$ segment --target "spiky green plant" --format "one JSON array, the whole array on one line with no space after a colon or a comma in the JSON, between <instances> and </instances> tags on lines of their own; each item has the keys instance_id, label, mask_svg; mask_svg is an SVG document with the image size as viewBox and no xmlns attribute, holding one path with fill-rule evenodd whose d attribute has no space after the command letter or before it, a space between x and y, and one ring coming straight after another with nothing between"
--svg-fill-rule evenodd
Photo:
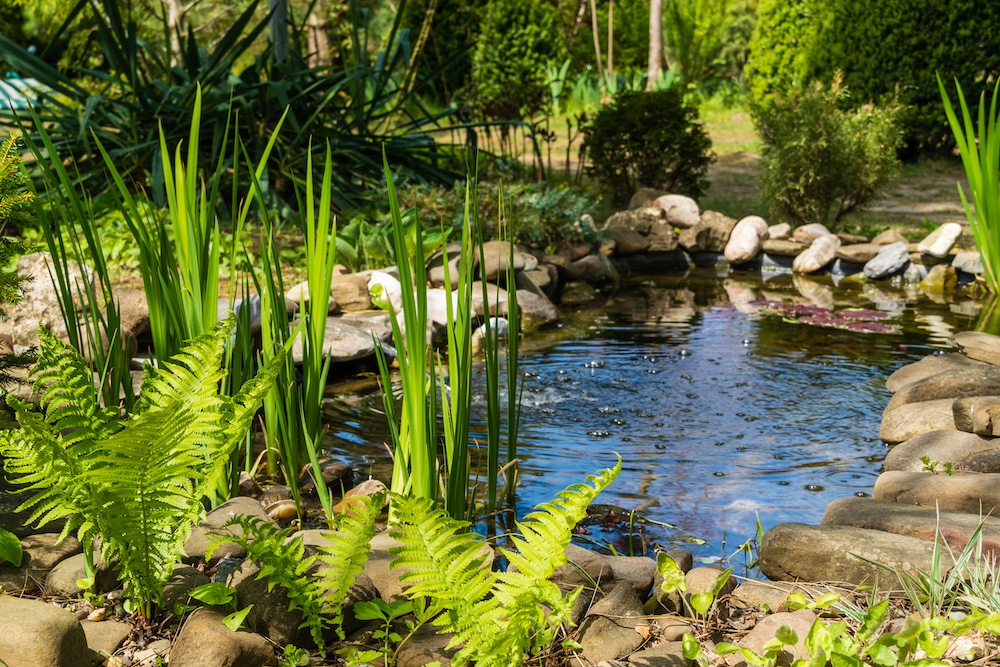
<instances>
[{"instance_id":1,"label":"spiky green plant","mask_svg":"<svg viewBox=\"0 0 1000 667\"><path fill-rule=\"evenodd\" d=\"M40 328L41 351L34 375L35 389L41 393L42 413L35 412L29 404L8 396L21 428L0 433L0 450L7 473L32 496L20 508L33 510L27 522L40 526L57 519L68 518L63 537L75 529L87 555L96 536L102 537L101 551L107 562L116 561L128 594L144 617L150 618L191 528L204 511L202 502L210 498L224 475L229 454L243 436L275 376L278 364L267 365L232 398L219 392L221 361L234 322L231 317L192 341L158 368L146 365L142 393L131 416L121 421L117 407L101 408L92 373L79 353Z\"/></svg>"},{"instance_id":2,"label":"spiky green plant","mask_svg":"<svg viewBox=\"0 0 1000 667\"><path fill-rule=\"evenodd\" d=\"M258 579L267 579L268 591L280 585L287 594L290 610L299 610L304 618L299 628L308 628L314 643L325 653L324 629L332 625L340 638L344 639L344 601L367 560L375 522L384 505L385 494L375 494L371 496L358 496L349 511L335 516L335 533L325 533L328 544L320 546L318 554L306 557L302 536L289 537L289 529L280 529L276 523L252 517L236 516L225 525L240 525L243 533L238 535L222 534L215 538L208 551L208 557L222 542L234 542L246 548L248 558L259 565ZM318 563L316 576L309 574Z\"/></svg>"},{"instance_id":3,"label":"spiky green plant","mask_svg":"<svg viewBox=\"0 0 1000 667\"><path fill-rule=\"evenodd\" d=\"M33 194L25 189L27 179L20 167L21 161L18 149L20 133L12 132L0 145L0 232L4 231L9 224L21 224L30 220L29 205L33 198ZM24 243L8 237L0 237L0 302L15 305L22 299L22 285L25 279L17 274L16 270L6 270L18 255L28 252L29 248ZM14 381L11 371L28 367L35 357L31 354L16 354L12 352L0 355L0 386ZM4 319L7 315L0 309L0 319Z\"/></svg>"},{"instance_id":4,"label":"spiky green plant","mask_svg":"<svg viewBox=\"0 0 1000 667\"><path fill-rule=\"evenodd\" d=\"M484 566L483 541L476 534L465 532L470 524L450 518L429 499L393 495L390 532L403 546L394 548L392 568L405 568L399 579L412 585L405 593L411 600L422 599L427 604L425 618L434 617L433 623L454 636L448 648L461 647L452 661L458 667L472 660L480 667L516 667L529 655L537 654L551 642L561 624L570 620L571 611L582 587L565 596L550 579L555 569L567 562L565 554L574 526L585 517L588 504L616 478L621 468L620 457L615 467L586 478L588 483L570 485L550 502L540 504L517 525L518 534L511 538L514 549L500 549L511 565L506 572L494 572Z\"/></svg>"}]
</instances>

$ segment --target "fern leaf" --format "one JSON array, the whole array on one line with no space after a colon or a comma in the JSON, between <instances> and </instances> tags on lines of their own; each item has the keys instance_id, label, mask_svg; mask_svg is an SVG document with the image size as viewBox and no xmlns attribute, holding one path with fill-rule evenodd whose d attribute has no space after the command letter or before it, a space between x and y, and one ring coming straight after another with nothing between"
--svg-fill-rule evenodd
<instances>
[{"instance_id":1,"label":"fern leaf","mask_svg":"<svg viewBox=\"0 0 1000 667\"><path fill-rule=\"evenodd\" d=\"M341 640L345 639L343 628L344 615L343 605L351 587L363 569L364 564L367 560L371 541L374 534L374 524L384 505L385 495L380 493L370 496L358 497L359 503L352 506L352 513L343 514L335 533L327 537L329 545L320 547L321 554L316 559L325 566L320 571L320 587L329 592L319 601L332 610L333 624Z\"/></svg>"}]
</instances>

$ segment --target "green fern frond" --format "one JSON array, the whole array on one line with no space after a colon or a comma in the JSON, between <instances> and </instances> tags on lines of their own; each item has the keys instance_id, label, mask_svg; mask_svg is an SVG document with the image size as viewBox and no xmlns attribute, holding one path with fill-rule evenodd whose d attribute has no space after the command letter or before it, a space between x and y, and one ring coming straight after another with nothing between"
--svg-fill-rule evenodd
<instances>
[{"instance_id":1,"label":"green fern frond","mask_svg":"<svg viewBox=\"0 0 1000 667\"><path fill-rule=\"evenodd\" d=\"M259 572L256 579L266 579L269 592L279 585L284 589L289 600L289 610L299 609L304 617L300 628L307 627L321 654L325 654L325 641L322 635L326 625L320 600L321 591L316 582L307 573L317 557L304 557L304 545L301 537L290 538L289 531L279 529L276 523L255 517L236 516L222 526L241 526L243 535L222 534L212 538L206 557L210 557L222 542L234 542L247 550L247 558L258 564Z\"/></svg>"},{"instance_id":2,"label":"green fern frond","mask_svg":"<svg viewBox=\"0 0 1000 667\"><path fill-rule=\"evenodd\" d=\"M26 206L33 198L32 194L23 190L28 179L21 170L18 147L21 134L15 131L9 134L5 140L0 144L0 228L11 222L18 223L27 221L28 217L25 212Z\"/></svg>"},{"instance_id":3,"label":"green fern frond","mask_svg":"<svg viewBox=\"0 0 1000 667\"><path fill-rule=\"evenodd\" d=\"M325 566L319 572L320 588L328 592L319 601L332 611L333 624L341 641L345 638L343 627L344 616L343 605L350 589L368 559L375 521L381 512L386 495L379 493L369 496L357 496L358 503L351 505L351 512L342 514L334 534L326 536L329 544L321 547L317 560Z\"/></svg>"}]
</instances>

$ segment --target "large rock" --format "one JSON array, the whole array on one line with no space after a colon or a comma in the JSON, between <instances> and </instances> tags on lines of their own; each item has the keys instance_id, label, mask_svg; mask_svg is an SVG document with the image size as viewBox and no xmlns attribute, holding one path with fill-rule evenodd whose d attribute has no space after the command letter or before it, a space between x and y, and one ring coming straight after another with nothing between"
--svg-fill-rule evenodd
<instances>
[{"instance_id":1,"label":"large rock","mask_svg":"<svg viewBox=\"0 0 1000 667\"><path fill-rule=\"evenodd\" d=\"M886 381L886 387L891 393L895 393L904 387L925 380L938 374L954 370L962 371L982 364L973 360L965 355L957 353L951 353L942 355L930 355L916 362L901 367L892 373Z\"/></svg>"},{"instance_id":2,"label":"large rock","mask_svg":"<svg viewBox=\"0 0 1000 667\"><path fill-rule=\"evenodd\" d=\"M327 318L324 336L323 349L323 356L330 357L333 362L343 362L366 358L375 355L375 344L370 333L349 323L342 318L332 318ZM303 348L302 335L300 334L293 343L291 353L293 360L297 363L303 363Z\"/></svg>"},{"instance_id":3,"label":"large rock","mask_svg":"<svg viewBox=\"0 0 1000 667\"><path fill-rule=\"evenodd\" d=\"M591 550L572 544L567 545L566 554L568 563L556 569L552 576L551 580L565 590L570 590L582 585L591 586L594 582L603 587L608 587L610 581L615 578L614 572L610 558Z\"/></svg>"},{"instance_id":4,"label":"large rock","mask_svg":"<svg viewBox=\"0 0 1000 667\"><path fill-rule=\"evenodd\" d=\"M953 404L953 416L957 430L982 436L1000 436L1000 396L980 396L961 398L956 399Z\"/></svg>"},{"instance_id":5,"label":"large rock","mask_svg":"<svg viewBox=\"0 0 1000 667\"><path fill-rule=\"evenodd\" d=\"M223 527L226 523L237 517L246 517L270 520L259 501L252 498L244 497L235 497L223 503L211 511L192 532L184 545L185 556L183 560L186 563L196 563L204 559L210 542L217 536L229 535L234 536L243 536L243 529L238 525ZM241 559L247 555L243 547L233 542L222 542L216 549L212 558L213 563L226 556Z\"/></svg>"},{"instance_id":6,"label":"large rock","mask_svg":"<svg viewBox=\"0 0 1000 667\"><path fill-rule=\"evenodd\" d=\"M74 555L82 552L82 547L76 539L68 537L60 542L58 533L43 533L25 537L20 540L23 554L20 566L16 567L5 561L0 561L0 588L7 591L18 591L26 588L31 589L44 582L50 571L60 562Z\"/></svg>"},{"instance_id":7,"label":"large rock","mask_svg":"<svg viewBox=\"0 0 1000 667\"><path fill-rule=\"evenodd\" d=\"M768 237L768 227L765 220L757 216L749 216L740 220L734 228L724 251L724 255L727 261L736 264L744 263L754 258L760 252L762 244Z\"/></svg>"},{"instance_id":8,"label":"large rock","mask_svg":"<svg viewBox=\"0 0 1000 667\"><path fill-rule=\"evenodd\" d=\"M783 257L796 257L806 250L810 246L789 240L769 239L762 242L762 249L765 254Z\"/></svg>"},{"instance_id":9,"label":"large rock","mask_svg":"<svg viewBox=\"0 0 1000 667\"><path fill-rule=\"evenodd\" d=\"M737 220L735 220L715 211L705 211L694 226L682 229L678 237L679 245L689 252L703 252L707 251L720 253L724 251Z\"/></svg>"},{"instance_id":10,"label":"large rock","mask_svg":"<svg viewBox=\"0 0 1000 667\"><path fill-rule=\"evenodd\" d=\"M482 317L489 315L500 315L506 307L507 297L507 291L491 283L485 283L486 294L484 299L484 283L479 281L474 281L471 288L472 292L471 298L472 300L473 311L477 316Z\"/></svg>"},{"instance_id":11,"label":"large rock","mask_svg":"<svg viewBox=\"0 0 1000 667\"><path fill-rule=\"evenodd\" d=\"M1000 395L1000 367L985 364L966 368L962 367L940 373L918 382L911 383L896 392L887 405L887 411L904 404L950 398L952 399L988 395Z\"/></svg>"},{"instance_id":12,"label":"large rock","mask_svg":"<svg viewBox=\"0 0 1000 667\"><path fill-rule=\"evenodd\" d=\"M956 270L949 265L939 264L931 268L926 276L920 281L919 286L925 293L934 294L941 294L954 290L958 282L958 278Z\"/></svg>"},{"instance_id":13,"label":"large rock","mask_svg":"<svg viewBox=\"0 0 1000 667\"><path fill-rule=\"evenodd\" d=\"M0 658L9 667L90 667L92 658L83 628L73 614L68 611L44 602L18 598L7 595L0 595Z\"/></svg>"},{"instance_id":14,"label":"large rock","mask_svg":"<svg viewBox=\"0 0 1000 667\"><path fill-rule=\"evenodd\" d=\"M984 269L979 251L963 251L956 254L952 262L952 266L958 271L975 275L980 275L984 274Z\"/></svg>"},{"instance_id":15,"label":"large rock","mask_svg":"<svg viewBox=\"0 0 1000 667\"><path fill-rule=\"evenodd\" d=\"M519 272L515 277L516 288L526 290L549 299L555 298L558 293L559 285L558 270L553 266L541 263L537 269Z\"/></svg>"},{"instance_id":16,"label":"large rock","mask_svg":"<svg viewBox=\"0 0 1000 667\"><path fill-rule=\"evenodd\" d=\"M55 268L50 254L45 252L21 256L17 266L17 273L29 279L23 284L24 294L23 299L17 306L6 309L8 318L0 323L0 335L10 335L14 345L20 347L37 347L39 343L38 332L39 324L56 336L68 341L66 327L62 317L58 299L58 291L50 275L50 270ZM68 273L78 311L84 310L80 295L87 294L84 283L84 276L93 293L95 275L93 271L74 262L69 262Z\"/></svg>"},{"instance_id":17,"label":"large rock","mask_svg":"<svg viewBox=\"0 0 1000 667\"><path fill-rule=\"evenodd\" d=\"M946 398L937 400L903 404L884 412L880 428L879 436L882 441L891 444L901 443L931 431L954 429L954 421L952 409L954 399Z\"/></svg>"},{"instance_id":18,"label":"large rock","mask_svg":"<svg viewBox=\"0 0 1000 667\"><path fill-rule=\"evenodd\" d=\"M149 309L144 289L134 288L115 288L114 297L118 303L120 320L123 331L128 332L138 337L147 332L150 326Z\"/></svg>"},{"instance_id":19,"label":"large rock","mask_svg":"<svg viewBox=\"0 0 1000 667\"><path fill-rule=\"evenodd\" d=\"M835 256L840 259L850 262L861 264L865 264L874 258L879 252L882 247L871 243L860 243L849 245L843 245L836 251Z\"/></svg>"},{"instance_id":20,"label":"large rock","mask_svg":"<svg viewBox=\"0 0 1000 667\"><path fill-rule=\"evenodd\" d=\"M447 326L448 322L447 316L448 308L449 293L442 289L428 289L426 292L426 297L427 317L433 324L442 327ZM457 317L458 313L458 293L453 291L449 294L452 302L452 309L453 317Z\"/></svg>"},{"instance_id":21,"label":"large rock","mask_svg":"<svg viewBox=\"0 0 1000 667\"><path fill-rule=\"evenodd\" d=\"M163 609L171 610L178 604L188 603L190 596L190 592L196 588L211 583L207 575L193 566L178 563L173 566L173 572L164 587L160 603Z\"/></svg>"},{"instance_id":22,"label":"large rock","mask_svg":"<svg viewBox=\"0 0 1000 667\"><path fill-rule=\"evenodd\" d=\"M440 633L429 624L423 624L408 638L404 644L400 645L393 664L397 667L423 667L432 663L437 663L442 667L450 667L452 659L457 649L448 649L447 646L453 636L446 633Z\"/></svg>"},{"instance_id":23,"label":"large rock","mask_svg":"<svg viewBox=\"0 0 1000 667\"><path fill-rule=\"evenodd\" d=\"M476 248L474 252L475 256L474 262L479 269L479 276L481 280L495 280L503 273L505 273L510 264L515 271L525 269L525 255L516 249L512 249L510 243L503 241L490 241L483 244L481 248ZM510 259L513 250L513 260Z\"/></svg>"},{"instance_id":24,"label":"large rock","mask_svg":"<svg viewBox=\"0 0 1000 667\"><path fill-rule=\"evenodd\" d=\"M361 330L369 338L374 337L381 342L393 344L393 335L389 313L384 311L366 311L364 312L351 312L343 314L338 318L340 322L346 323Z\"/></svg>"},{"instance_id":25,"label":"large rock","mask_svg":"<svg viewBox=\"0 0 1000 667\"><path fill-rule=\"evenodd\" d=\"M917 251L940 258L946 257L957 242L962 233L962 226L958 223L951 222L943 224L922 240L917 247Z\"/></svg>"},{"instance_id":26,"label":"large rock","mask_svg":"<svg viewBox=\"0 0 1000 667\"><path fill-rule=\"evenodd\" d=\"M372 307L368 284L367 280L363 277L351 274L333 276L331 283L331 296L336 303L339 311L344 312L356 312L368 310Z\"/></svg>"},{"instance_id":27,"label":"large rock","mask_svg":"<svg viewBox=\"0 0 1000 667\"><path fill-rule=\"evenodd\" d=\"M617 582L608 594L591 608L580 628L579 640L583 657L593 665L604 660L616 660L628 655L640 647L645 639L635 630L644 613L642 603L636 595L632 587L626 582Z\"/></svg>"},{"instance_id":28,"label":"large rock","mask_svg":"<svg viewBox=\"0 0 1000 667\"><path fill-rule=\"evenodd\" d=\"M874 280L885 278L896 274L905 269L909 262L909 254L905 243L899 242L882 246L877 255L865 264L864 273L867 278Z\"/></svg>"},{"instance_id":29,"label":"large rock","mask_svg":"<svg viewBox=\"0 0 1000 667\"><path fill-rule=\"evenodd\" d=\"M107 619L99 622L84 620L80 622L86 637L87 644L91 651L99 656L112 655L122 646L131 633L132 626L127 623Z\"/></svg>"},{"instance_id":30,"label":"large rock","mask_svg":"<svg viewBox=\"0 0 1000 667\"><path fill-rule=\"evenodd\" d=\"M599 254L593 254L572 263L572 267L581 280L595 287L602 287L619 284L620 276L608 258Z\"/></svg>"},{"instance_id":31,"label":"large rock","mask_svg":"<svg viewBox=\"0 0 1000 667\"><path fill-rule=\"evenodd\" d=\"M233 632L222 623L223 614L211 608L202 608L193 612L182 626L181 632L170 653L170 667L262 667L275 665L274 652L269 643L260 635L245 631Z\"/></svg>"},{"instance_id":32,"label":"large rock","mask_svg":"<svg viewBox=\"0 0 1000 667\"><path fill-rule=\"evenodd\" d=\"M665 223L665 213L662 209L649 207L613 213L606 222L606 228L611 231L618 230L626 230L638 234L645 239L650 233L654 226Z\"/></svg>"},{"instance_id":33,"label":"large rock","mask_svg":"<svg viewBox=\"0 0 1000 667\"><path fill-rule=\"evenodd\" d=\"M793 263L793 271L797 273L813 273L833 262L836 251L840 246L840 240L832 234L817 236L812 242L808 249L796 257Z\"/></svg>"},{"instance_id":34,"label":"large rock","mask_svg":"<svg viewBox=\"0 0 1000 667\"><path fill-rule=\"evenodd\" d=\"M368 276L368 289L373 299L388 302L397 313L402 310L402 287L398 278L385 271L371 271Z\"/></svg>"},{"instance_id":35,"label":"large rock","mask_svg":"<svg viewBox=\"0 0 1000 667\"><path fill-rule=\"evenodd\" d=\"M796 644L783 646L777 657L777 664L788 665L797 660L805 660L809 659L809 653L805 646L805 640L817 618L815 613L805 608L794 612L781 612L766 616L746 635L738 641L739 645L753 651L759 655L763 655L766 651L765 645L774 638L777 632L783 625L794 631L798 639Z\"/></svg>"},{"instance_id":36,"label":"large rock","mask_svg":"<svg viewBox=\"0 0 1000 667\"><path fill-rule=\"evenodd\" d=\"M649 249L649 241L646 236L636 231L621 227L612 227L609 229L612 238L615 242L615 251L617 255L629 255L644 252Z\"/></svg>"},{"instance_id":37,"label":"large rock","mask_svg":"<svg viewBox=\"0 0 1000 667\"><path fill-rule=\"evenodd\" d=\"M700 213L698 205L693 199L685 196L668 194L659 197L653 202L652 206L663 210L668 224L672 227L684 229L696 226L700 220Z\"/></svg>"},{"instance_id":38,"label":"large rock","mask_svg":"<svg viewBox=\"0 0 1000 667\"><path fill-rule=\"evenodd\" d=\"M690 667L692 661L684 657L683 641L668 641L649 648L638 651L628 656L628 667Z\"/></svg>"},{"instance_id":39,"label":"large rock","mask_svg":"<svg viewBox=\"0 0 1000 667\"><path fill-rule=\"evenodd\" d=\"M792 240L806 245L810 245L819 237L833 234L825 225L818 223L812 223L795 228L792 234Z\"/></svg>"},{"instance_id":40,"label":"large rock","mask_svg":"<svg viewBox=\"0 0 1000 667\"><path fill-rule=\"evenodd\" d=\"M769 226L768 231L769 239L776 240L787 240L791 238L792 232L792 228L790 224L786 223L780 223L778 224Z\"/></svg>"},{"instance_id":41,"label":"large rock","mask_svg":"<svg viewBox=\"0 0 1000 667\"><path fill-rule=\"evenodd\" d=\"M983 437L975 434L954 430L941 430L928 432L893 447L886 456L883 470L892 471L923 472L926 465L921 459L925 457L932 462L938 462L938 472L944 471L944 463L952 463L954 470L988 473L1000 473L1000 439Z\"/></svg>"},{"instance_id":42,"label":"large rock","mask_svg":"<svg viewBox=\"0 0 1000 667\"><path fill-rule=\"evenodd\" d=\"M657 570L655 561L650 558L638 556L634 557L624 556L608 557L613 577L616 581L628 581L640 599L644 600L648 598L651 591Z\"/></svg>"},{"instance_id":43,"label":"large rock","mask_svg":"<svg viewBox=\"0 0 1000 667\"><path fill-rule=\"evenodd\" d=\"M780 524L766 533L759 549L760 569L769 579L782 581L833 582L876 585L880 588L892 588L899 584L893 574L867 561L879 563L892 569L914 575L918 570L928 572L931 566L933 543L915 538L887 533L881 531L837 525L812 526L801 524Z\"/></svg>"},{"instance_id":44,"label":"large rock","mask_svg":"<svg viewBox=\"0 0 1000 667\"><path fill-rule=\"evenodd\" d=\"M907 243L906 238L895 228L891 228L876 235L871 241L872 244L883 246L898 243Z\"/></svg>"},{"instance_id":45,"label":"large rock","mask_svg":"<svg viewBox=\"0 0 1000 667\"><path fill-rule=\"evenodd\" d=\"M917 472L888 471L881 474L876 481L872 496L875 500L919 505L979 514L995 513L1000 507L1000 474L958 474L952 475Z\"/></svg>"},{"instance_id":46,"label":"large rock","mask_svg":"<svg viewBox=\"0 0 1000 667\"><path fill-rule=\"evenodd\" d=\"M955 345L963 352L965 356L971 359L1000 366L1000 336L982 332L966 331L955 334L952 340Z\"/></svg>"},{"instance_id":47,"label":"large rock","mask_svg":"<svg viewBox=\"0 0 1000 667\"><path fill-rule=\"evenodd\" d=\"M959 553L975 536L978 529L982 526L982 542L985 553L1000 553L1000 519L957 511L939 510L935 508L892 502L885 502L867 498L846 497L832 502L827 507L822 521L823 525L840 525L875 530L912 537L932 542L939 534L954 553Z\"/></svg>"}]
</instances>

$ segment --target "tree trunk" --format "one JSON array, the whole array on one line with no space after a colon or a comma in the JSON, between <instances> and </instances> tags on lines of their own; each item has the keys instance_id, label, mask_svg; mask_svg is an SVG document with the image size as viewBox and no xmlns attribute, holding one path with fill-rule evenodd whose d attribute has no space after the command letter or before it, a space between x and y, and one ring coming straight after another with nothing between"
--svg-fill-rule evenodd
<instances>
[{"instance_id":1,"label":"tree trunk","mask_svg":"<svg viewBox=\"0 0 1000 667\"><path fill-rule=\"evenodd\" d=\"M663 38L662 27L662 0L651 0L650 5L649 34L648 71L646 91L650 91L659 77L663 58L662 42Z\"/></svg>"},{"instance_id":2,"label":"tree trunk","mask_svg":"<svg viewBox=\"0 0 1000 667\"><path fill-rule=\"evenodd\" d=\"M281 63L287 58L289 40L288 29L288 0L269 0L269 6L272 13L270 21L270 37L273 50L273 58L276 63Z\"/></svg>"},{"instance_id":3,"label":"tree trunk","mask_svg":"<svg viewBox=\"0 0 1000 667\"><path fill-rule=\"evenodd\" d=\"M317 5L310 14L307 20L308 56L308 63L310 67L330 66L330 45L324 22L320 20L319 13L320 9Z\"/></svg>"},{"instance_id":4,"label":"tree trunk","mask_svg":"<svg viewBox=\"0 0 1000 667\"><path fill-rule=\"evenodd\" d=\"M171 66L177 66L180 62L182 56L181 35L187 32L186 18L187 8L184 4L183 0L162 0L166 11L167 23L167 27L169 35L169 40L170 62Z\"/></svg>"}]
</instances>

